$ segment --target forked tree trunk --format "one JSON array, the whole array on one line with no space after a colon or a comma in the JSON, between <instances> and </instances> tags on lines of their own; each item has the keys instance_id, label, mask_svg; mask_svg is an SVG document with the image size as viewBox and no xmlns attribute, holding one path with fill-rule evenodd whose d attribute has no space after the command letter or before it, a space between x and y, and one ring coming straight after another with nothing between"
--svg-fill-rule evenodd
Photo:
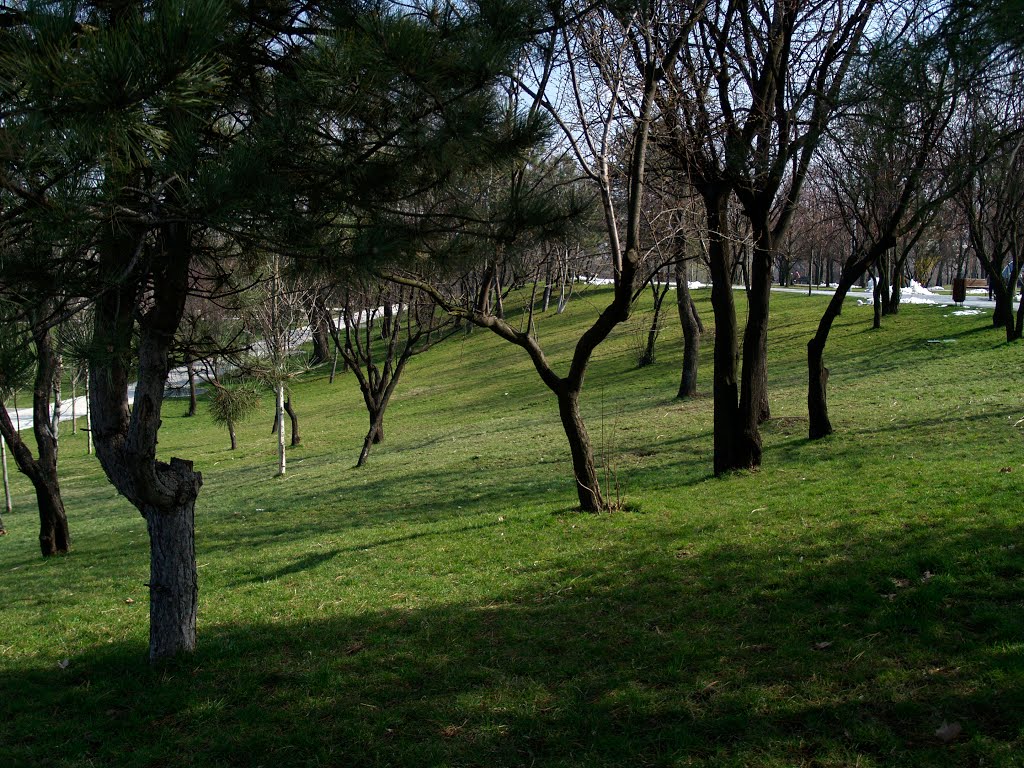
<instances>
[{"instance_id":1,"label":"forked tree trunk","mask_svg":"<svg viewBox=\"0 0 1024 768\"><path fill-rule=\"evenodd\" d=\"M70 547L68 524L61 496L57 473L58 445L52 422L53 414L50 408L50 396L54 389L54 380L58 375L57 357L53 349L50 329L33 327L32 334L36 349L36 374L33 389L33 431L37 447L38 457L34 457L10 418L5 407L0 407L0 432L10 448L19 469L32 483L37 497L40 526L39 543L43 557L67 553ZM45 317L47 308L43 307L40 314Z\"/></svg>"},{"instance_id":2,"label":"forked tree trunk","mask_svg":"<svg viewBox=\"0 0 1024 768\"><path fill-rule=\"evenodd\" d=\"M102 355L90 360L90 390L96 453L110 482L144 515L150 538L150 660L154 661L194 650L196 641L197 581L194 542L194 507L203 480L188 461L172 458L169 465L155 458L169 363L170 344L178 327L188 292L192 234L187 224L168 223L159 230L160 258L151 261L151 272L141 268L137 254L145 235L128 224L110 223L98 247L99 269L107 288L96 300L94 337ZM148 288L146 313L138 313L137 301L144 285ZM128 407L128 387L136 379L134 407Z\"/></svg>"},{"instance_id":3,"label":"forked tree trunk","mask_svg":"<svg viewBox=\"0 0 1024 768\"><path fill-rule=\"evenodd\" d=\"M564 388L557 393L560 418L569 443L572 460L574 478L581 510L587 512L600 512L605 508L601 493L589 437L579 409L579 390Z\"/></svg>"}]
</instances>

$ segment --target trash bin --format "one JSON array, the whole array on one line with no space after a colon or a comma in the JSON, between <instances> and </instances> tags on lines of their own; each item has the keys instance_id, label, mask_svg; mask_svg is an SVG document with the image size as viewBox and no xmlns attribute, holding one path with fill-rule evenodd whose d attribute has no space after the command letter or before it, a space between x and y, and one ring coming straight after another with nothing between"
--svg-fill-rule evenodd
<instances>
[{"instance_id":1,"label":"trash bin","mask_svg":"<svg viewBox=\"0 0 1024 768\"><path fill-rule=\"evenodd\" d=\"M952 297L955 304L963 304L966 297L966 278L954 278L952 286Z\"/></svg>"}]
</instances>

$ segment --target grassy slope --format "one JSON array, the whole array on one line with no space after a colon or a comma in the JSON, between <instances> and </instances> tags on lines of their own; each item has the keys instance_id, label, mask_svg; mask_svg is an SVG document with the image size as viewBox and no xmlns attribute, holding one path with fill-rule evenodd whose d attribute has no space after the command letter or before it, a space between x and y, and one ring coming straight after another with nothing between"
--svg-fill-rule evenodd
<instances>
[{"instance_id":1,"label":"grassy slope","mask_svg":"<svg viewBox=\"0 0 1024 768\"><path fill-rule=\"evenodd\" d=\"M296 387L304 444L290 452L289 475L275 479L269 408L239 429L240 451L227 451L227 435L205 416L181 419L182 403L166 406L160 454L193 458L206 478L197 520L201 582L200 651L182 663L154 671L146 665L148 544L143 521L106 483L79 436L63 441L62 480L74 538L72 556L44 561L36 553L33 498L21 476L0 559L0 765L916 765L1021 765L1024 742L1024 526L1021 522L1021 347L1004 345L985 317L950 317L950 309L908 306L881 331L870 331L870 308L849 307L833 332L827 357L833 371L830 404L837 435L812 444L805 439L803 347L826 300L785 294L774 296L770 372L773 421L765 426L765 468L716 480L710 476L711 400L676 401L680 335L672 320L653 368L633 369L627 327L600 349L588 378L584 406L598 454L607 455L632 512L597 516L575 514L568 457L555 406L521 352L478 330L414 360L386 420L387 439L361 471L352 469L366 425L357 389L349 376L329 387L321 374ZM566 360L574 338L606 297L597 291L574 301L567 315L542 318L540 334L555 359ZM947 745L933 735L944 721L960 723L964 733ZM710 390L710 338L703 349L702 390Z\"/></svg>"}]
</instances>

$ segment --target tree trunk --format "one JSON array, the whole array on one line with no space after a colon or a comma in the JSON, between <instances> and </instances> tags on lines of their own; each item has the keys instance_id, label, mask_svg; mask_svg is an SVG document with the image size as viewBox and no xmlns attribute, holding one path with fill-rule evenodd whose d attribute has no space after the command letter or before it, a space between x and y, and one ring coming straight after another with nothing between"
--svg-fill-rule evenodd
<instances>
[{"instance_id":1,"label":"tree trunk","mask_svg":"<svg viewBox=\"0 0 1024 768\"><path fill-rule=\"evenodd\" d=\"M185 417L191 417L195 416L197 409L197 401L196 378L194 363L190 357L186 359L186 366L188 378L189 394L189 407Z\"/></svg>"},{"instance_id":2,"label":"tree trunk","mask_svg":"<svg viewBox=\"0 0 1024 768\"><path fill-rule=\"evenodd\" d=\"M277 430L278 442L278 454L279 458L278 471L278 476L286 475L286 458L285 439L283 426L284 406L285 401L283 384L278 384L276 390L275 426Z\"/></svg>"},{"instance_id":3,"label":"tree trunk","mask_svg":"<svg viewBox=\"0 0 1024 768\"><path fill-rule=\"evenodd\" d=\"M882 307L882 291L881 278L875 281L873 288L873 329L881 329ZM883 269L879 269L879 276L883 273Z\"/></svg>"},{"instance_id":4,"label":"tree trunk","mask_svg":"<svg viewBox=\"0 0 1024 768\"><path fill-rule=\"evenodd\" d=\"M579 390L564 389L556 393L561 421L570 446L574 474L581 510L587 512L599 512L605 509L601 493L589 437L579 409Z\"/></svg>"},{"instance_id":5,"label":"tree trunk","mask_svg":"<svg viewBox=\"0 0 1024 768\"><path fill-rule=\"evenodd\" d=\"M742 466L736 455L738 435L741 429L738 405L739 392L738 369L739 358L738 326L731 282L731 265L729 255L726 213L726 197L710 192L704 198L709 230L709 260L712 282L712 303L715 325L713 384L713 430L714 436L713 463L715 476Z\"/></svg>"},{"instance_id":6,"label":"tree trunk","mask_svg":"<svg viewBox=\"0 0 1024 768\"><path fill-rule=\"evenodd\" d=\"M677 398L688 398L697 394L697 378L699 355L700 336L699 321L688 286L687 263L680 257L675 264L675 279L677 294L677 307L684 338L684 350L680 386L677 394Z\"/></svg>"},{"instance_id":7,"label":"tree trunk","mask_svg":"<svg viewBox=\"0 0 1024 768\"><path fill-rule=\"evenodd\" d=\"M40 523L39 543L43 556L68 553L70 546L70 541L67 518L55 472L52 478L43 477L33 478L39 512Z\"/></svg>"},{"instance_id":8,"label":"tree trunk","mask_svg":"<svg viewBox=\"0 0 1024 768\"><path fill-rule=\"evenodd\" d=\"M55 387L54 382L59 373L57 356L53 348L50 329L36 325L31 331L36 350L36 372L33 389L33 430L39 458L34 457L13 424L5 407L0 407L0 432L13 453L18 468L32 483L37 496L40 525L39 542L43 557L68 553L70 544L67 519L61 497L57 473L58 453L58 442L53 430L50 396ZM40 314L43 318L49 313L44 305Z\"/></svg>"},{"instance_id":9,"label":"tree trunk","mask_svg":"<svg viewBox=\"0 0 1024 768\"><path fill-rule=\"evenodd\" d=\"M993 295L995 306L993 311L992 322L994 328L1004 328L1008 330L1008 340L1012 340L1009 336L1009 331L1014 328L1014 320L1012 306L1012 296L1007 298L1012 291L1005 290L999 285L995 285Z\"/></svg>"},{"instance_id":10,"label":"tree trunk","mask_svg":"<svg viewBox=\"0 0 1024 768\"><path fill-rule=\"evenodd\" d=\"M6 442L0 435L0 464L2 464L2 473L5 501L5 509L8 516L12 511L12 506L7 457ZM2 517L0 517L0 535L7 534L3 522Z\"/></svg>"},{"instance_id":11,"label":"tree trunk","mask_svg":"<svg viewBox=\"0 0 1024 768\"><path fill-rule=\"evenodd\" d=\"M664 300L668 290L669 284L667 280L659 286L652 286L654 298L654 310L651 324L648 330L645 348L638 360L638 367L644 367L655 363L655 345L660 332L661 312Z\"/></svg>"},{"instance_id":12,"label":"tree trunk","mask_svg":"<svg viewBox=\"0 0 1024 768\"><path fill-rule=\"evenodd\" d=\"M93 436L90 397L89 377L87 372L85 385L86 393L85 391L86 402L85 400L86 418L87 444L87 455L93 455Z\"/></svg>"},{"instance_id":13,"label":"tree trunk","mask_svg":"<svg viewBox=\"0 0 1024 768\"><path fill-rule=\"evenodd\" d=\"M290 392L284 403L284 409L290 418L291 426L291 436L290 445L293 447L300 445L301 441L297 414L293 408L291 402Z\"/></svg>"},{"instance_id":14,"label":"tree trunk","mask_svg":"<svg viewBox=\"0 0 1024 768\"><path fill-rule=\"evenodd\" d=\"M227 427L229 432L230 442L230 448L232 451L237 449L237 443L235 425L233 420L229 417L226 421Z\"/></svg>"},{"instance_id":15,"label":"tree trunk","mask_svg":"<svg viewBox=\"0 0 1024 768\"><path fill-rule=\"evenodd\" d=\"M829 373L823 362L823 356L829 333L834 322L841 314L843 302L849 290L864 271L864 267L855 266L841 273L837 288L819 322L815 336L808 341L808 391L807 396L809 423L809 438L813 440L823 438L833 432L827 409L827 388Z\"/></svg>"},{"instance_id":16,"label":"tree trunk","mask_svg":"<svg viewBox=\"0 0 1024 768\"><path fill-rule=\"evenodd\" d=\"M546 270L545 281L545 285L542 297L542 313L546 313L549 309L552 293L552 270L549 262Z\"/></svg>"},{"instance_id":17,"label":"tree trunk","mask_svg":"<svg viewBox=\"0 0 1024 768\"><path fill-rule=\"evenodd\" d=\"M191 462L173 458L166 470L178 476L176 486L184 491L178 504L160 507L144 505L142 513L146 520L150 541L150 647L149 654L151 662L195 650L198 595L198 576L195 557L194 534L194 505L202 483L201 476L193 471Z\"/></svg>"},{"instance_id":18,"label":"tree trunk","mask_svg":"<svg viewBox=\"0 0 1024 768\"><path fill-rule=\"evenodd\" d=\"M53 400L51 416L51 424L50 428L53 439L56 443L59 439L60 420L62 407L61 387L62 369L61 356L58 354L54 354L55 366L53 377Z\"/></svg>"},{"instance_id":19,"label":"tree trunk","mask_svg":"<svg viewBox=\"0 0 1024 768\"><path fill-rule=\"evenodd\" d=\"M154 661L194 650L197 588L194 541L194 506L203 480L188 461L172 457L169 464L155 459L165 387L170 366L170 344L179 325L188 291L192 233L188 224L166 223L158 232L157 245L162 253L145 270L138 267L149 260L135 258L146 234L128 224L110 222L97 248L102 284L109 287L96 298L94 328L95 348L104 352L90 360L90 397L96 453L109 480L146 518L151 545L150 659ZM147 287L147 310L138 313L137 299ZM128 408L128 391L131 380L136 379L134 407Z\"/></svg>"},{"instance_id":20,"label":"tree trunk","mask_svg":"<svg viewBox=\"0 0 1024 768\"><path fill-rule=\"evenodd\" d=\"M1008 337L1008 341L1024 338L1024 289L1022 289L1021 298L1017 311L1014 327L1015 334L1013 340Z\"/></svg>"},{"instance_id":21,"label":"tree trunk","mask_svg":"<svg viewBox=\"0 0 1024 768\"><path fill-rule=\"evenodd\" d=\"M384 441L383 422L385 408L379 406L371 409L369 414L370 422L369 429L364 439L363 445L356 466L360 467L364 466L370 452L372 445L378 444Z\"/></svg>"},{"instance_id":22,"label":"tree trunk","mask_svg":"<svg viewBox=\"0 0 1024 768\"><path fill-rule=\"evenodd\" d=\"M736 459L741 468L751 468L760 466L762 459L762 443L758 426L770 416L767 395L767 340L771 278L771 245L768 230L759 228L753 252L751 282L748 298L748 311L743 343L742 385L739 407L742 433L738 436Z\"/></svg>"}]
</instances>

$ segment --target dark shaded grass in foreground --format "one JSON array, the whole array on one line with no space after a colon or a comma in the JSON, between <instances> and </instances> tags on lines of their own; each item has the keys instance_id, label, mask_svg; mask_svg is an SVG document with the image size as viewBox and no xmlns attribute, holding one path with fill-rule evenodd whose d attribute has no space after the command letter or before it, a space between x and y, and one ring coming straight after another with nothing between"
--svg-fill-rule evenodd
<instances>
[{"instance_id":1,"label":"dark shaded grass in foreground","mask_svg":"<svg viewBox=\"0 0 1024 768\"><path fill-rule=\"evenodd\" d=\"M857 538L864 531L851 522L793 547L732 546L710 551L679 549L675 540L649 541L645 551L610 547L587 569L574 562L545 566L550 588L493 597L489 602L417 609L379 607L355 616L205 628L202 651L180 664L151 672L140 662L145 648L130 642L78 655L66 670L26 669L4 679L6 714L49 721L51 728L5 742L12 765L29 756L36 740L62 745L51 752L52 764L345 765L645 765L705 762L718 765L887 765L904 764L967 765L983 756L1009 766L1018 758L1008 746L1020 738L1024 698L1019 686L1019 628L1009 611L1020 596L1010 587L1021 571L1002 543L1021 531L977 526L957 536L935 526L899 533L898 545ZM968 730L959 743L942 746L932 733L945 720L958 720ZM982 673L984 687L952 688L949 681ZM909 586L893 587L893 570L876 570L878 561L894 565ZM979 558L996 565L995 573L974 572L970 563ZM575 517L577 525L604 525Z\"/></svg>"}]
</instances>

